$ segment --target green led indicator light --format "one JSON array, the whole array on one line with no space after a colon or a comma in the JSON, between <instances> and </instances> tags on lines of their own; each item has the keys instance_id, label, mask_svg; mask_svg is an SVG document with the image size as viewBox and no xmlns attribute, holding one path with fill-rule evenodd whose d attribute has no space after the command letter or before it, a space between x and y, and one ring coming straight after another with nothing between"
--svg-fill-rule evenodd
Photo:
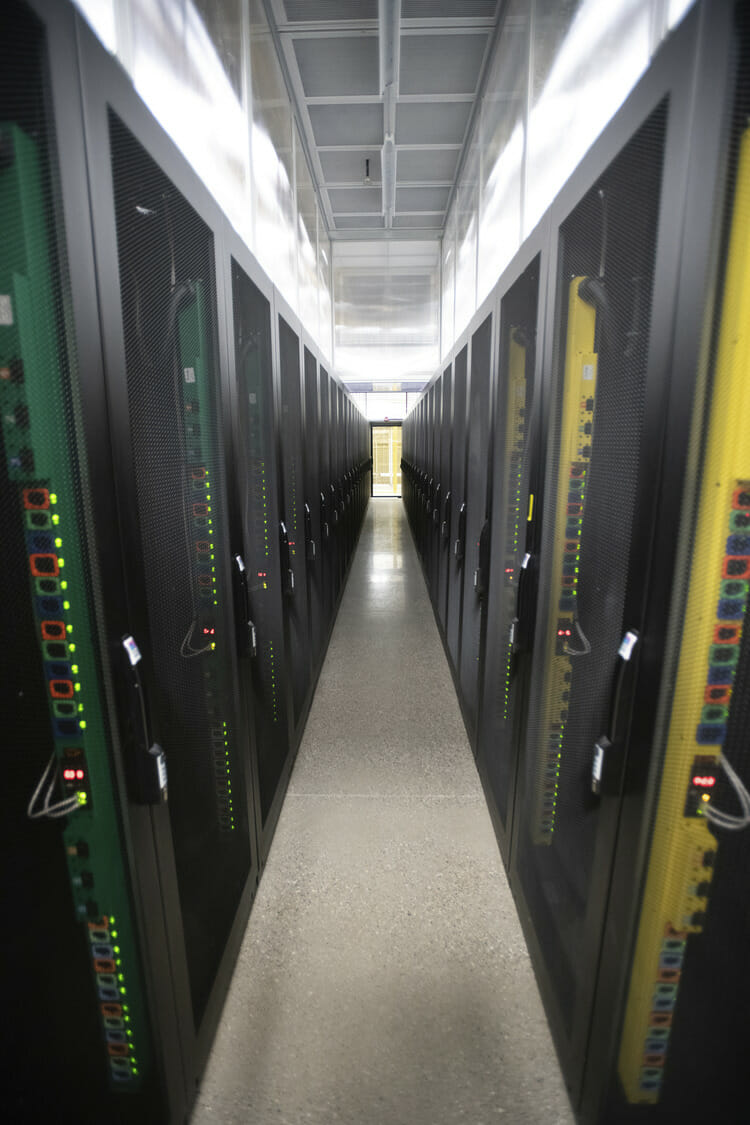
<instances>
[{"instance_id":1,"label":"green led indicator light","mask_svg":"<svg viewBox=\"0 0 750 1125\"><path fill-rule=\"evenodd\" d=\"M54 541L55 545L58 549L62 547L62 539L58 537Z\"/></svg>"},{"instance_id":2,"label":"green led indicator light","mask_svg":"<svg viewBox=\"0 0 750 1125\"><path fill-rule=\"evenodd\" d=\"M81 687L80 683L76 683L74 686L74 690L77 692L81 692Z\"/></svg>"},{"instance_id":3,"label":"green led indicator light","mask_svg":"<svg viewBox=\"0 0 750 1125\"><path fill-rule=\"evenodd\" d=\"M76 664L72 665L71 666L71 667L73 674L77 675L79 672L79 666Z\"/></svg>"},{"instance_id":4,"label":"green led indicator light","mask_svg":"<svg viewBox=\"0 0 750 1125\"><path fill-rule=\"evenodd\" d=\"M55 493L51 493L49 498L52 505L56 504L58 499L56 494Z\"/></svg>"},{"instance_id":5,"label":"green led indicator light","mask_svg":"<svg viewBox=\"0 0 750 1125\"><path fill-rule=\"evenodd\" d=\"M52 517L52 521L55 525L59 524L60 520L60 518L59 514L55 513Z\"/></svg>"},{"instance_id":6,"label":"green led indicator light","mask_svg":"<svg viewBox=\"0 0 750 1125\"><path fill-rule=\"evenodd\" d=\"M79 721L79 726L81 730L85 730L87 725L86 720L81 720L83 721Z\"/></svg>"},{"instance_id":7,"label":"green led indicator light","mask_svg":"<svg viewBox=\"0 0 750 1125\"><path fill-rule=\"evenodd\" d=\"M65 561L62 557L58 557L58 567L62 569L65 565Z\"/></svg>"},{"instance_id":8,"label":"green led indicator light","mask_svg":"<svg viewBox=\"0 0 750 1125\"><path fill-rule=\"evenodd\" d=\"M65 611L70 609L70 603L69 601L66 601L63 603Z\"/></svg>"},{"instance_id":9,"label":"green led indicator light","mask_svg":"<svg viewBox=\"0 0 750 1125\"><path fill-rule=\"evenodd\" d=\"M65 590L68 588L68 584L67 580L62 580L60 584L62 589Z\"/></svg>"}]
</instances>

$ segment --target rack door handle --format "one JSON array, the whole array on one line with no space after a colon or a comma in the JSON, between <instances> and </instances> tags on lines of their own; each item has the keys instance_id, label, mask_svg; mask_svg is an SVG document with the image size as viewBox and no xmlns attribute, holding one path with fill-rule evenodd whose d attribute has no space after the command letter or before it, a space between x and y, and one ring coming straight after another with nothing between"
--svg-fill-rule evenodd
<instances>
[{"instance_id":1,"label":"rack door handle","mask_svg":"<svg viewBox=\"0 0 750 1125\"><path fill-rule=\"evenodd\" d=\"M235 571L237 575L240 600L239 618L237 624L238 648L240 656L253 658L257 656L257 631L250 614L250 601L247 570L241 555L234 555Z\"/></svg>"},{"instance_id":2,"label":"rack door handle","mask_svg":"<svg viewBox=\"0 0 750 1125\"><path fill-rule=\"evenodd\" d=\"M288 533L284 522L280 520L280 540L282 572L286 575L286 579L284 592L289 596L293 596L295 588L294 573L291 564L291 557Z\"/></svg>"},{"instance_id":3,"label":"rack door handle","mask_svg":"<svg viewBox=\"0 0 750 1125\"><path fill-rule=\"evenodd\" d=\"M617 795L621 789L624 759L624 745L620 736L621 714L629 705L637 661L633 657L639 641L639 633L630 629L623 638L618 651L610 708L608 730L594 743L591 774L591 789L594 794L600 796Z\"/></svg>"},{"instance_id":4,"label":"rack door handle","mask_svg":"<svg viewBox=\"0 0 750 1125\"><path fill-rule=\"evenodd\" d=\"M466 503L462 502L459 509L458 532L454 545L454 556L458 562L463 561L465 553L466 515Z\"/></svg>"},{"instance_id":5,"label":"rack door handle","mask_svg":"<svg viewBox=\"0 0 750 1125\"><path fill-rule=\"evenodd\" d=\"M306 541L306 557L308 561L314 561L316 557L316 545L312 535L312 524L311 513L309 505L305 502L304 507L305 539Z\"/></svg>"},{"instance_id":6,"label":"rack door handle","mask_svg":"<svg viewBox=\"0 0 750 1125\"><path fill-rule=\"evenodd\" d=\"M133 748L129 763L132 769L133 790L136 802L142 804L164 804L168 797L168 789L166 757L161 746L151 738L145 692L140 672L142 656L133 635L126 634L121 639L123 654L124 677L128 687L128 701L133 739Z\"/></svg>"}]
</instances>

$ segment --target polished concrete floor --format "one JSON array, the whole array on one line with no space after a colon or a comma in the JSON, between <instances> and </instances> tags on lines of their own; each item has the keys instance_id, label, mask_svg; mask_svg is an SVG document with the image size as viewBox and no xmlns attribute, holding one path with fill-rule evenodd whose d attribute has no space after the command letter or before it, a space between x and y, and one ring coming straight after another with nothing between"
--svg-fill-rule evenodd
<instances>
[{"instance_id":1,"label":"polished concrete floor","mask_svg":"<svg viewBox=\"0 0 750 1125\"><path fill-rule=\"evenodd\" d=\"M258 893L192 1121L194 1125L456 1125L482 1125L503 1120L510 1125L570 1125L573 1121L520 927L504 873L401 500L371 501L269 858Z\"/></svg>"}]
</instances>

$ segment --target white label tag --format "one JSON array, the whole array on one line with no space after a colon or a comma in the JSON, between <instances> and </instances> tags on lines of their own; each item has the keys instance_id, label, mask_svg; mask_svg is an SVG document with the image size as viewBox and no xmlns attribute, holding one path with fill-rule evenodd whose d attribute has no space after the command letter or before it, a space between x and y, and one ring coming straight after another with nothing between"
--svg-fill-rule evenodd
<instances>
[{"instance_id":1,"label":"white label tag","mask_svg":"<svg viewBox=\"0 0 750 1125\"><path fill-rule=\"evenodd\" d=\"M13 326L13 314L12 303L10 295L4 294L0 294L0 326Z\"/></svg>"},{"instance_id":2,"label":"white label tag","mask_svg":"<svg viewBox=\"0 0 750 1125\"><path fill-rule=\"evenodd\" d=\"M252 406L257 404L257 394L254 392L250 392L248 395L249 402Z\"/></svg>"},{"instance_id":3,"label":"white label tag","mask_svg":"<svg viewBox=\"0 0 750 1125\"><path fill-rule=\"evenodd\" d=\"M194 384L196 380L195 372L193 367L187 367L183 369L184 376L184 380L186 384Z\"/></svg>"},{"instance_id":4,"label":"white label tag","mask_svg":"<svg viewBox=\"0 0 750 1125\"><path fill-rule=\"evenodd\" d=\"M135 666L141 659L141 655L133 636L128 636L123 639L122 643L132 666Z\"/></svg>"},{"instance_id":5,"label":"white label tag","mask_svg":"<svg viewBox=\"0 0 750 1125\"><path fill-rule=\"evenodd\" d=\"M160 752L157 757L157 765L158 781L160 789L164 790L167 786L167 774L166 759L164 753Z\"/></svg>"},{"instance_id":6,"label":"white label tag","mask_svg":"<svg viewBox=\"0 0 750 1125\"><path fill-rule=\"evenodd\" d=\"M629 661L631 657L638 640L638 634L633 631L628 631L625 635L618 650L618 655L625 661Z\"/></svg>"},{"instance_id":7,"label":"white label tag","mask_svg":"<svg viewBox=\"0 0 750 1125\"><path fill-rule=\"evenodd\" d=\"M582 371L582 377L584 381L592 381L594 376L594 368L593 364L584 364Z\"/></svg>"},{"instance_id":8,"label":"white label tag","mask_svg":"<svg viewBox=\"0 0 750 1125\"><path fill-rule=\"evenodd\" d=\"M604 755L602 747L597 743L595 746L595 755L592 767L592 777L594 781L599 782L601 781L603 759Z\"/></svg>"}]
</instances>

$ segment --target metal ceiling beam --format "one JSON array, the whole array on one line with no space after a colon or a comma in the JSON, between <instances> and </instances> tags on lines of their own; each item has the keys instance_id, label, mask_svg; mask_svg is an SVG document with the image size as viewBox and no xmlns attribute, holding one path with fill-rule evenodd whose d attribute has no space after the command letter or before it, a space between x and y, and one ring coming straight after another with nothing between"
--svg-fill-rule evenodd
<instances>
[{"instance_id":1,"label":"metal ceiling beam","mask_svg":"<svg viewBox=\"0 0 750 1125\"><path fill-rule=\"evenodd\" d=\"M379 45L380 91L383 98L384 141L381 156L382 207L386 229L391 228L395 206L396 184L396 157L395 136L396 104L398 97L400 57L400 28L401 0L379 0Z\"/></svg>"}]
</instances>

